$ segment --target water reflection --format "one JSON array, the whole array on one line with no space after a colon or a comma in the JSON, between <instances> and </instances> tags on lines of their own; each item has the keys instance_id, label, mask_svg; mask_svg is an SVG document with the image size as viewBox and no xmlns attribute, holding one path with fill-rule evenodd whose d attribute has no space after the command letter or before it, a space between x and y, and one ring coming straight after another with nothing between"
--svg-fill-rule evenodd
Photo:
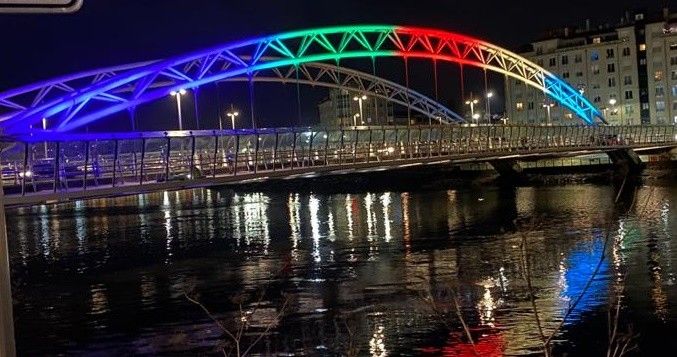
<instances>
[{"instance_id":1,"label":"water reflection","mask_svg":"<svg viewBox=\"0 0 677 357\"><path fill-rule=\"evenodd\" d=\"M573 300L585 292L565 328L569 333L603 315L611 296L622 294L625 310L651 305L652 317L668 330L675 327L675 313L670 307L670 297L677 293L672 269L677 193L674 188L650 194L641 188L637 202L646 202L645 209L611 214L615 209L611 187L569 186L507 189L484 188L413 192L372 192L328 195L322 194L203 191L163 192L113 200L98 200L20 210L8 216L12 265L21 267L14 276L27 282L20 287L23 298L17 305L19 347L23 354L67 353L122 354L149 350L148 341L141 349L135 341L163 340L152 344L155 353L199 354L211 352L220 339L210 320L182 298L185 291L193 291L223 321L237 314L243 292L257 297L242 306L256 325L270 324L275 333L266 346L273 352L295 352L283 348L281 339L304 340L301 327L309 325L324 338L309 345L333 349L336 316L351 315L350 327L363 351L374 356L428 353L458 355L470 347L461 335L450 335L420 297L425 290L441 301L449 303L449 287L457 292L461 308L476 337L477 347L488 355L521 355L538 350L539 342L523 277L520 246L523 233L526 237L538 307L547 330L558 324ZM611 241L597 278L587 284L602 255L609 226ZM291 300L282 320L276 320L281 300ZM606 331L601 324L587 338L604 339ZM174 345L170 340L173 335L183 336ZM649 330L657 338L666 332Z\"/></svg>"}]
</instances>

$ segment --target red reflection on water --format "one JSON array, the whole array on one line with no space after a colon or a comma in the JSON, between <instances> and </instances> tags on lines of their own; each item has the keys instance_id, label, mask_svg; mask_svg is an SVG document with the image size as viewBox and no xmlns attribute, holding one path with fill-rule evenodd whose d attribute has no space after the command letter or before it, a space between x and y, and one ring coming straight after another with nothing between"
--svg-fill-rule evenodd
<instances>
[{"instance_id":1,"label":"red reflection on water","mask_svg":"<svg viewBox=\"0 0 677 357\"><path fill-rule=\"evenodd\" d=\"M422 355L431 355L451 357L481 356L484 357L502 357L505 349L505 343L501 334L499 333L484 335L478 339L476 339L474 349L472 344L461 339L459 334L454 333L450 335L450 339L447 341L447 345L441 348L437 347L424 347L420 350Z\"/></svg>"}]
</instances>

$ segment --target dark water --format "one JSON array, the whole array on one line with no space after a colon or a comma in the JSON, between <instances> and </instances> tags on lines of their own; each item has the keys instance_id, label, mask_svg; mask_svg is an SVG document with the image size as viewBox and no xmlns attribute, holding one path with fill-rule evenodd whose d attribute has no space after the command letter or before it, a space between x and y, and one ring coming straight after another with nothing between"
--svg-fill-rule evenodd
<instances>
[{"instance_id":1,"label":"dark water","mask_svg":"<svg viewBox=\"0 0 677 357\"><path fill-rule=\"evenodd\" d=\"M674 246L677 242L677 186L640 186L634 200L631 189L614 205L615 187L578 185L551 187L441 189L437 191L336 194L257 193L199 190L156 194L11 210L7 214L16 298L15 311L18 349L21 355L72 354L213 354L228 339L204 311L185 297L186 293L200 302L234 334L242 317L250 324L242 339L243 351L266 329L270 329L251 351L258 353L347 354L350 349L360 355L469 355L472 350L458 320L453 300L455 295L481 355L522 355L539 351L539 336L525 279L520 244L525 237L538 311L547 334L559 323L568 307L584 290L609 237L607 253L594 279L555 340L557 353L605 355L607 343L607 312L621 294L620 327L623 332L632 325L642 355L651 355L665 348L677 350L677 325Z\"/></svg>"}]
</instances>

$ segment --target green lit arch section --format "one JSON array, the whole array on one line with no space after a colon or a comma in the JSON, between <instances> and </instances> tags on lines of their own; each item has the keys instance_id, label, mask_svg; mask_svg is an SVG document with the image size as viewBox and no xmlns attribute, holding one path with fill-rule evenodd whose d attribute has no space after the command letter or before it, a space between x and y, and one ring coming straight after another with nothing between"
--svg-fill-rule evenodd
<instances>
[{"instance_id":1,"label":"green lit arch section","mask_svg":"<svg viewBox=\"0 0 677 357\"><path fill-rule=\"evenodd\" d=\"M365 25L361 26L332 27L291 32L232 43L120 71L113 76L76 90L69 94L23 110L5 118L2 124L6 132L22 132L45 117L57 119L58 124L54 130L60 132L71 131L115 113L160 99L174 90L196 88L206 84L242 76L254 76L257 72L287 66L298 66L305 63L322 62L340 63L343 59L393 57L427 59L461 64L481 68L509 76L541 90L561 105L570 110L586 124L591 125L605 121L599 110L576 89L555 75L530 61L505 49L467 36L440 30L384 25ZM0 96L0 104L7 99Z\"/></svg>"}]
</instances>

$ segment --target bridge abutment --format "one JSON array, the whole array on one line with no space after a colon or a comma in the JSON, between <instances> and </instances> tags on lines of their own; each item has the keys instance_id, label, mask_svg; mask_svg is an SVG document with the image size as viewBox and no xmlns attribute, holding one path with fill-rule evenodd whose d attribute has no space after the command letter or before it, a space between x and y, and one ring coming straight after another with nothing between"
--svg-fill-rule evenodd
<instances>
[{"instance_id":1,"label":"bridge abutment","mask_svg":"<svg viewBox=\"0 0 677 357\"><path fill-rule=\"evenodd\" d=\"M631 149L618 149L620 150L608 151L607 154L613 163L615 167L617 173L624 176L628 174L637 174L642 172L645 167L645 165L635 151Z\"/></svg>"},{"instance_id":2,"label":"bridge abutment","mask_svg":"<svg viewBox=\"0 0 677 357\"><path fill-rule=\"evenodd\" d=\"M499 173L499 175L505 178L518 178L522 176L523 172L523 168L520 163L516 160L494 160L490 162L491 166Z\"/></svg>"}]
</instances>

